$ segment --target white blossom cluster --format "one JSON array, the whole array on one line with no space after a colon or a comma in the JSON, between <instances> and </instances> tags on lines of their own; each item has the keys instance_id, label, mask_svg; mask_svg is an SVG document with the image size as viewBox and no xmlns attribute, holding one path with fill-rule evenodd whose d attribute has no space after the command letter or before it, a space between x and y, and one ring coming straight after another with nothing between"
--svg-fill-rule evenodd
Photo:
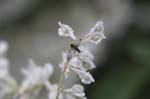
<instances>
[{"instance_id":1,"label":"white blossom cluster","mask_svg":"<svg viewBox=\"0 0 150 99\"><path fill-rule=\"evenodd\" d=\"M6 57L6 53L8 49L8 45L7 42L3 41L0 41L0 99L2 99L2 97L9 93L14 93L12 92L16 91L17 87L17 83L15 79L10 75L9 68L9 62L7 58Z\"/></svg>"},{"instance_id":2,"label":"white blossom cluster","mask_svg":"<svg viewBox=\"0 0 150 99\"><path fill-rule=\"evenodd\" d=\"M13 95L12 99L36 99L36 96L38 96L41 90L44 88L47 90L48 94L48 99L87 99L85 95L83 86L79 84L75 84L70 88L63 88L63 81L69 79L70 73L74 72L78 75L81 80L82 83L86 84L90 84L95 81L93 77L90 73L89 70L90 70L96 67L93 61L94 57L90 51L85 47L82 45L85 44L92 43L97 44L101 42L101 40L106 38L104 35L104 28L103 23L102 21L98 21L95 26L91 29L91 31L82 37L78 38L76 37L72 28L67 25L63 24L60 22L58 22L59 26L58 32L59 36L66 37L70 37L75 42L70 44L70 48L67 50L62 52L62 62L58 65L61 69L61 74L59 82L57 83L52 84L50 80L50 78L52 75L54 71L53 70L53 65L49 63L47 63L42 66L37 65L32 58L31 60L30 58L27 68L23 68L22 67L21 72L24 77L20 85L15 78L12 77L9 71L9 62L6 57L6 53L8 49L8 43L4 41L0 41L0 99L3 99L6 95L11 93Z\"/></svg>"}]
</instances>

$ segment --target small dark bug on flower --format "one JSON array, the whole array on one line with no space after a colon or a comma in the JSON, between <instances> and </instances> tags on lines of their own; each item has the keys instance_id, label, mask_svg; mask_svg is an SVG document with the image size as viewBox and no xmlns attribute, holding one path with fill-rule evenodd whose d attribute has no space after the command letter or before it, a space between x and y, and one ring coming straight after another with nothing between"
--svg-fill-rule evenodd
<instances>
[{"instance_id":1,"label":"small dark bug on flower","mask_svg":"<svg viewBox=\"0 0 150 99\"><path fill-rule=\"evenodd\" d=\"M70 44L70 46L71 48L79 53L81 52L79 48L78 49L78 45L72 44Z\"/></svg>"}]
</instances>

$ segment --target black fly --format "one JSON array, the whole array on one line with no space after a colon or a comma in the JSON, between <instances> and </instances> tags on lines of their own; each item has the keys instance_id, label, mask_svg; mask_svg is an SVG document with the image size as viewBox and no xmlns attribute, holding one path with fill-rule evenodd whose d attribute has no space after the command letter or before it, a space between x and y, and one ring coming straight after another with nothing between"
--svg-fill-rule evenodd
<instances>
[{"instance_id":1,"label":"black fly","mask_svg":"<svg viewBox=\"0 0 150 99\"><path fill-rule=\"evenodd\" d=\"M72 44L70 44L70 46L71 48L79 53L81 52L79 48L78 49L78 45Z\"/></svg>"}]
</instances>

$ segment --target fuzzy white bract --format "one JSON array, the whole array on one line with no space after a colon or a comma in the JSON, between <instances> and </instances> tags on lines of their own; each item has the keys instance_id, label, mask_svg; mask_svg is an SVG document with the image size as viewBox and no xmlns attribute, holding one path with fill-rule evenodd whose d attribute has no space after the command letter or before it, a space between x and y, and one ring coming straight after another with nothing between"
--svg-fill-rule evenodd
<instances>
[{"instance_id":1,"label":"fuzzy white bract","mask_svg":"<svg viewBox=\"0 0 150 99\"><path fill-rule=\"evenodd\" d=\"M50 63L46 63L42 66L37 65L33 59L30 59L28 64L26 68L22 68L21 71L23 78L20 86L17 82L15 78L11 76L9 69L9 61L6 57L6 53L8 49L8 43L4 41L0 41L0 92L0 99L5 98L3 97L9 94L12 94L13 99L36 99L40 92L43 88L47 91L48 95L48 99L87 99L85 95L83 86L79 84L75 84L70 88L65 88L63 87L63 83L67 80L71 73L73 73L77 74L83 84L90 84L96 81L94 80L93 76L90 74L89 70L96 68L96 67L93 61L94 57L92 53L86 48L82 45L83 43L88 45L90 43L92 43L97 44L101 42L101 40L106 38L104 35L104 28L103 23L102 21L98 21L91 30L91 31L82 37L79 38L74 35L74 31L73 30L69 25L63 24L60 22L58 22L59 26L60 26L58 30L58 35L62 37L69 37L73 39L73 43L70 44L70 49L66 50L67 51L62 51L62 62L58 65L61 69L61 75L59 81L56 83L51 83L50 79L54 71L53 69L53 65Z\"/></svg>"}]
</instances>

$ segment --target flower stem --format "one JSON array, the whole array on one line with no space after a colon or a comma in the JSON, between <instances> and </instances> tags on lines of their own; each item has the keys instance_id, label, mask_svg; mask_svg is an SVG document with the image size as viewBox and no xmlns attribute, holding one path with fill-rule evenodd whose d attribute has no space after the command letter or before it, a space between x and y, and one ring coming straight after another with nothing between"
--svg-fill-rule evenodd
<instances>
[{"instance_id":1,"label":"flower stem","mask_svg":"<svg viewBox=\"0 0 150 99\"><path fill-rule=\"evenodd\" d=\"M56 99L59 99L59 96L62 91L62 87L64 78L65 76L65 72L68 66L68 63L66 63L64 67L64 69L61 73L61 74L58 85L57 94Z\"/></svg>"}]
</instances>

